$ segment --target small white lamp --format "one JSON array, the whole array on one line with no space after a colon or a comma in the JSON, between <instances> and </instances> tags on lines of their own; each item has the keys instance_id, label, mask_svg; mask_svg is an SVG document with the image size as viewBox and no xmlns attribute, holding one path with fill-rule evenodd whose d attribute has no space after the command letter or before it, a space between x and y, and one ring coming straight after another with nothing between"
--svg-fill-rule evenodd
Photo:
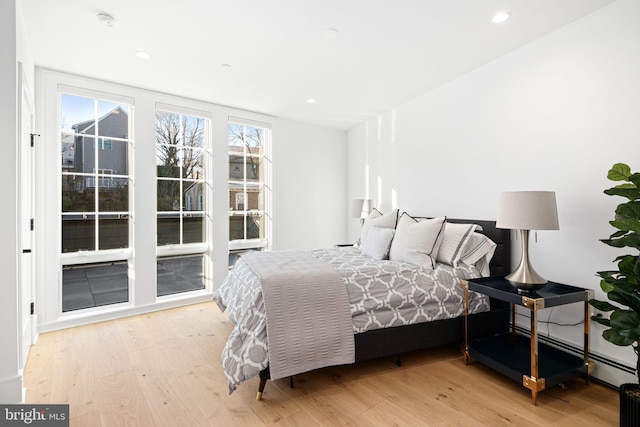
<instances>
[{"instance_id":1,"label":"small white lamp","mask_svg":"<svg viewBox=\"0 0 640 427\"><path fill-rule=\"evenodd\" d=\"M373 208L373 200L369 199L353 199L351 207L351 218L360 218L363 224L365 219L366 219Z\"/></svg>"},{"instance_id":2,"label":"small white lamp","mask_svg":"<svg viewBox=\"0 0 640 427\"><path fill-rule=\"evenodd\" d=\"M503 192L500 196L496 226L498 228L520 230L522 249L522 256L517 269L506 277L518 291L534 291L545 286L548 281L535 272L529 261L529 230L559 230L555 192L547 191L516 191L514 192Z\"/></svg>"}]
</instances>

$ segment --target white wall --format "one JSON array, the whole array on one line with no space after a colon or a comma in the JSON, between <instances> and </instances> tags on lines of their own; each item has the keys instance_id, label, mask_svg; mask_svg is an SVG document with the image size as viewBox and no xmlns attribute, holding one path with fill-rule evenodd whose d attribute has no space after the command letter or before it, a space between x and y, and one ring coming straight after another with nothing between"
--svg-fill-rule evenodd
<instances>
[{"instance_id":1,"label":"white wall","mask_svg":"<svg viewBox=\"0 0 640 427\"><path fill-rule=\"evenodd\" d=\"M614 230L608 224L619 201L602 193L611 184L605 176L614 162L626 162L636 171L640 170L640 48L640 1L621 0L415 99L349 132L348 198L369 197L378 200L383 211L394 206L416 215L444 215L461 218L495 219L499 192L511 190L552 190L557 192L560 231L539 232L538 242L531 244L532 263L544 278L597 290L596 297L603 298L596 271L614 268L612 261L618 252L599 242ZM601 339L601 325L592 325L592 350L634 366L636 357L632 349L613 346ZM582 305L575 305L544 311L539 319L572 324L582 319ZM581 345L582 328L552 326L550 335ZM350 224L349 235L354 238L359 230L357 224Z\"/></svg>"},{"instance_id":2,"label":"white wall","mask_svg":"<svg viewBox=\"0 0 640 427\"><path fill-rule=\"evenodd\" d=\"M19 152L17 144L19 138L18 129L18 62L22 62L29 87L33 89L33 62L26 38L20 6L15 0L0 3L0 38L3 44L0 55L0 115L3 119L0 128L0 138L4 162L3 166L0 170L0 180L3 184L3 199L6 208L0 211L0 234L4 243L0 246L0 257L3 267L2 283L0 287L0 347L0 403L20 403L23 397L23 383L19 357L20 340L18 312L18 254L19 250L18 227L18 166Z\"/></svg>"},{"instance_id":3,"label":"white wall","mask_svg":"<svg viewBox=\"0 0 640 427\"><path fill-rule=\"evenodd\" d=\"M291 249L311 249L331 246L345 241L347 231L345 219L347 214L346 157L346 132L301 123L289 120L279 119L276 128L277 138L274 143L275 169L274 173L275 223L274 249L282 250Z\"/></svg>"},{"instance_id":4,"label":"white wall","mask_svg":"<svg viewBox=\"0 0 640 427\"><path fill-rule=\"evenodd\" d=\"M0 286L0 340L2 347L0 354L0 401L18 403L21 398L22 379L19 371L18 356L19 342L18 338L17 289L17 251L17 166L18 152L16 144L18 135L17 120L17 64L16 41L16 12L15 1L2 2L0 17L0 38L3 42L3 48L0 52L0 94L0 115L3 119L0 129L0 141L3 141L3 156L6 164L0 169L0 181L4 184L3 199L9 208L0 210L0 222L2 229L3 243L0 247L0 256L6 269L3 273L3 286Z\"/></svg>"}]
</instances>

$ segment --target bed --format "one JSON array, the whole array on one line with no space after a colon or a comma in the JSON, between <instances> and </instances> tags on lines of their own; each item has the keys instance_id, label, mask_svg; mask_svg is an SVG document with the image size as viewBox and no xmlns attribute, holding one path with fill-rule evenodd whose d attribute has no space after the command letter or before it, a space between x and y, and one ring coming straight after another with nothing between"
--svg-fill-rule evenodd
<instances>
[{"instance_id":1,"label":"bed","mask_svg":"<svg viewBox=\"0 0 640 427\"><path fill-rule=\"evenodd\" d=\"M372 233L357 247L343 247L285 253L254 253L240 258L213 297L222 311L226 310L235 326L223 351L222 361L231 394L240 383L258 375L260 379L257 398L261 398L267 380L288 377L292 380L294 375L322 367L351 363L376 358L392 356L400 363L400 356L405 353L463 341L462 294L458 280L489 275L504 275L510 272L510 231L496 229L495 222L444 218L442 230L472 225L472 237L486 236L493 245L489 255L482 260L488 263L449 265L433 259L432 269L406 262L397 254L402 238L415 239L417 226L409 233L400 224L426 226L433 218L414 218L397 214L391 232L367 224L378 236L392 234L389 252L371 256L367 243L373 240ZM470 300L471 316L469 334L474 338L508 330L510 307L481 295L472 295ZM340 296L336 297L328 283L336 281L337 294L347 289L347 315ZM287 300L288 294L300 291L304 295L294 302ZM274 278L264 272L278 263ZM297 330L304 327L304 317L313 318L307 329ZM393 245L397 247L393 262L385 259L394 250ZM332 354L317 356L322 359L316 363L309 358L321 353ZM406 294L401 293L408 286L418 286ZM436 303L431 300L437 293L442 301ZM439 233L441 249L447 243ZM272 286L278 290L274 296L268 289ZM302 280L295 269L307 274ZM377 307L378 300L390 305ZM294 284L287 287L286 275ZM302 281L308 286L299 291Z\"/></svg>"}]
</instances>

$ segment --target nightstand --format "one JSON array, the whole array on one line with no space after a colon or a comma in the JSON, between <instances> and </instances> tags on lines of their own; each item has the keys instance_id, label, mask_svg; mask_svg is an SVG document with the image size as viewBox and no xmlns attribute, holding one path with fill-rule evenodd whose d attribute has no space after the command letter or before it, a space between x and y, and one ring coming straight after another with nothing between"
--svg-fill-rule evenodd
<instances>
[{"instance_id":1,"label":"nightstand","mask_svg":"<svg viewBox=\"0 0 640 427\"><path fill-rule=\"evenodd\" d=\"M538 392L580 375L584 376L588 384L590 375L595 365L588 359L589 347L589 331L590 319L588 302L593 291L560 283L550 282L539 291L522 293L517 291L504 276L464 280L460 280L464 293L464 309L465 341L464 360L466 365L471 357L516 381L531 390L532 402L536 406ZM584 305L584 345L582 358L555 347L538 342L537 327L537 312L543 309L582 301ZM510 332L473 340L468 340L468 291L474 291L511 304L512 319ZM530 337L516 333L515 305L526 307L530 312Z\"/></svg>"}]
</instances>

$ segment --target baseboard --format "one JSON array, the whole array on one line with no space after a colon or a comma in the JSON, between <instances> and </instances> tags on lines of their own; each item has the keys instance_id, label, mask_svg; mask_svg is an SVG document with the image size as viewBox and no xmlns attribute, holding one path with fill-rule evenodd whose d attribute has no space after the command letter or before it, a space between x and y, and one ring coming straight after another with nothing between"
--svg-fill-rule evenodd
<instances>
[{"instance_id":1,"label":"baseboard","mask_svg":"<svg viewBox=\"0 0 640 427\"><path fill-rule=\"evenodd\" d=\"M23 397L24 399L23 390L23 376L20 374L13 377L5 378L0 379L0 402L8 404L18 404L23 403Z\"/></svg>"},{"instance_id":2,"label":"baseboard","mask_svg":"<svg viewBox=\"0 0 640 427\"><path fill-rule=\"evenodd\" d=\"M636 372L635 367L590 350L589 355L589 360L593 361L595 365L595 369L591 376L597 381L616 389L622 384L627 383L637 383L638 379ZM583 356L583 348L568 342L554 338L542 335L538 335L538 341L563 350L581 357ZM529 336L529 331L530 330L516 325L516 331Z\"/></svg>"},{"instance_id":3,"label":"baseboard","mask_svg":"<svg viewBox=\"0 0 640 427\"><path fill-rule=\"evenodd\" d=\"M105 321L107 321L151 312L179 307L204 302L212 301L212 293L208 291L204 291L199 293L190 293L184 296L180 295L144 306L110 309L106 306L106 311L93 313L86 315L70 316L62 317L58 320L53 322L38 325L38 332L43 333Z\"/></svg>"},{"instance_id":4,"label":"baseboard","mask_svg":"<svg viewBox=\"0 0 640 427\"><path fill-rule=\"evenodd\" d=\"M32 329L31 334L32 340L31 344L32 346L36 344L39 336L38 325L38 316L39 315L36 314L32 315L32 323L31 321Z\"/></svg>"}]
</instances>

